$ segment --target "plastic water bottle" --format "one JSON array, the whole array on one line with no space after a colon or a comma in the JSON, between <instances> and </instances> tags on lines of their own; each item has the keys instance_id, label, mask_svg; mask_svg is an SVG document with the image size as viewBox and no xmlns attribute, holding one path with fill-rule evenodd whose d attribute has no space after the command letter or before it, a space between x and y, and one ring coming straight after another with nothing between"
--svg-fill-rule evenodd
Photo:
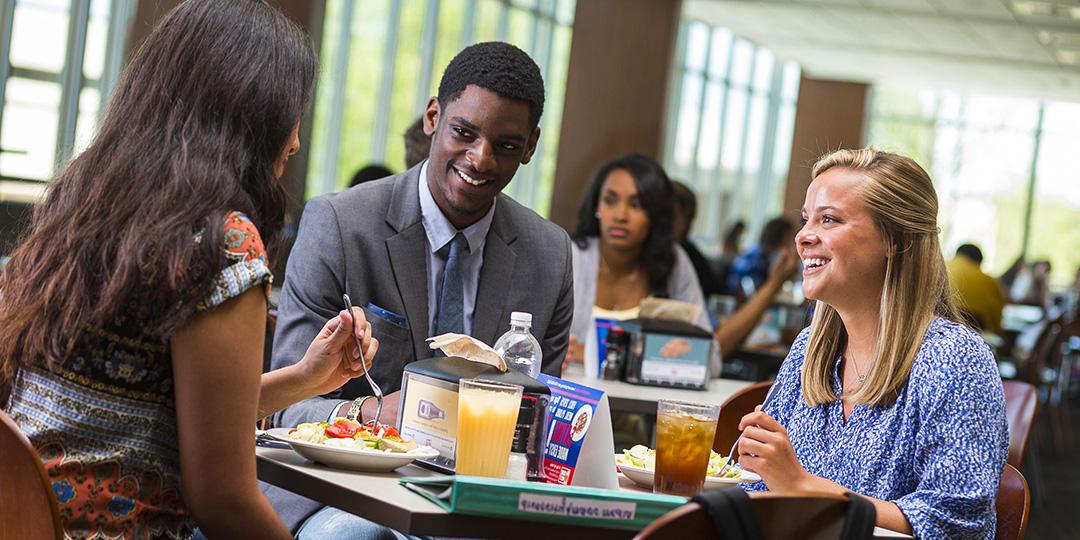
<instances>
[{"instance_id":1,"label":"plastic water bottle","mask_svg":"<svg viewBox=\"0 0 1080 540\"><path fill-rule=\"evenodd\" d=\"M510 330L501 336L496 342L494 346L495 351L506 361L508 368L535 378L540 372L543 354L539 343L530 331L532 320L532 314L524 312L512 312L510 323Z\"/></svg>"},{"instance_id":2,"label":"plastic water bottle","mask_svg":"<svg viewBox=\"0 0 1080 540\"><path fill-rule=\"evenodd\" d=\"M515 480L538 479L542 476L542 451L535 440L543 435L544 425L534 426L538 413L543 420L546 404L540 412L535 394L525 394L522 400L507 468L506 478ZM532 320L532 314L524 312L512 312L510 323L510 330L501 336L494 345L494 349L506 362L509 369L534 378L539 374L543 356L540 345L530 331Z\"/></svg>"}]
</instances>

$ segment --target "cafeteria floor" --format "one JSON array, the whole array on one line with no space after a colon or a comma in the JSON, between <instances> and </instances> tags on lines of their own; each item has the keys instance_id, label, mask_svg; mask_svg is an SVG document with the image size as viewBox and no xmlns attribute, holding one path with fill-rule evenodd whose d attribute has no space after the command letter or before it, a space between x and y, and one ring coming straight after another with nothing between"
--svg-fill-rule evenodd
<instances>
[{"instance_id":1,"label":"cafeteria floor","mask_svg":"<svg viewBox=\"0 0 1080 540\"><path fill-rule=\"evenodd\" d=\"M1038 469L1042 470L1037 479L1032 477L1036 470L1029 454L1024 466L1024 473L1030 483L1035 483L1029 525L1026 538L1037 540L1080 539L1080 469L1080 405L1080 401L1074 393L1068 416L1070 420L1069 438L1060 452L1053 448L1049 417L1040 409L1038 424L1032 435L1039 458Z\"/></svg>"}]
</instances>

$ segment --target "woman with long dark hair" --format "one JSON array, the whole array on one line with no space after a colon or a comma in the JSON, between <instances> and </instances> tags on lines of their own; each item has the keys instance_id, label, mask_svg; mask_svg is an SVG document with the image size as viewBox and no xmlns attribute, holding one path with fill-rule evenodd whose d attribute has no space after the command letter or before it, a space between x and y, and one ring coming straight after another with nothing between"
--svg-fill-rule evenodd
<instances>
[{"instance_id":1,"label":"woman with long dark hair","mask_svg":"<svg viewBox=\"0 0 1080 540\"><path fill-rule=\"evenodd\" d=\"M612 310L634 309L646 296L653 295L703 303L700 288L688 287L697 281L670 279L673 269L685 270L683 257L678 257L672 238L674 193L672 184L661 166L653 160L639 154L632 154L611 160L597 170L590 182L579 209L578 223L571 237L576 245L575 264L583 254L595 260L598 272L596 281L597 305Z\"/></svg>"},{"instance_id":2,"label":"woman with long dark hair","mask_svg":"<svg viewBox=\"0 0 1080 540\"><path fill-rule=\"evenodd\" d=\"M256 523L263 538L292 537L257 488L252 422L295 401L330 391L362 372L378 348L361 313L343 311L326 323L301 361L287 369L261 374L267 295L271 279L263 243L272 244L282 226L285 194L279 182L289 156L298 150L298 124L312 91L317 62L307 35L273 8L261 0L187 0L166 16L146 39L126 68L95 141L52 182L46 198L36 209L29 234L13 254L0 279L0 402L36 447L52 482L68 538L187 538L193 534L193 520L210 537L244 537ZM362 339L363 355L353 344L353 335Z\"/></svg>"},{"instance_id":3,"label":"woman with long dark hair","mask_svg":"<svg viewBox=\"0 0 1080 540\"><path fill-rule=\"evenodd\" d=\"M568 361L581 361L589 327L596 318L623 320L637 317L640 302L648 296L673 299L700 305L702 309L696 325L712 331L701 288L689 257L673 240L674 194L672 183L660 164L641 154L631 154L611 160L594 173L580 205L577 225L573 233L574 296L575 304ZM770 271L768 284L714 331L721 352L731 353L757 323L782 284L797 268L798 261L793 251L780 258ZM710 370L713 376L719 376L719 353L711 361Z\"/></svg>"}]
</instances>

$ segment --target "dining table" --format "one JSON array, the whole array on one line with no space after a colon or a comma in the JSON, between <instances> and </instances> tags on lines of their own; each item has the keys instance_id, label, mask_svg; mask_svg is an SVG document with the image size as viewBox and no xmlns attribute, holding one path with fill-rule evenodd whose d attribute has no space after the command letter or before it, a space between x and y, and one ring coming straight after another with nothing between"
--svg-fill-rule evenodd
<instances>
[{"instance_id":1,"label":"dining table","mask_svg":"<svg viewBox=\"0 0 1080 540\"><path fill-rule=\"evenodd\" d=\"M289 448L270 448L256 447L258 479L410 535L423 536L478 538L514 538L518 540L585 537L598 539L628 539L633 537L634 531L553 523L525 521L519 519L453 514L400 484L399 480L404 477L429 477L443 474L412 463L388 473L364 472L333 468L310 462Z\"/></svg>"},{"instance_id":2,"label":"dining table","mask_svg":"<svg viewBox=\"0 0 1080 540\"><path fill-rule=\"evenodd\" d=\"M410 535L479 538L513 538L517 540L548 540L552 538L631 539L638 531L599 527L451 513L399 483L402 477L427 477L444 475L411 463L391 472L375 473L333 468L309 461L289 448L276 448L256 446L258 479ZM874 538L912 538L906 535L876 527ZM641 488L620 474L619 489L643 492L651 491Z\"/></svg>"}]
</instances>

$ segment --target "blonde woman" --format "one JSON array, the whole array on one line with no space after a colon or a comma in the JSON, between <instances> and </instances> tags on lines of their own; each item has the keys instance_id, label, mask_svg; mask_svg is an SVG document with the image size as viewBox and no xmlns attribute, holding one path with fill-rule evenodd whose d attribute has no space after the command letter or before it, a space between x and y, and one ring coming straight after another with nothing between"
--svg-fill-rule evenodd
<instances>
[{"instance_id":1,"label":"blonde woman","mask_svg":"<svg viewBox=\"0 0 1080 540\"><path fill-rule=\"evenodd\" d=\"M802 212L804 224L795 239L804 266L803 293L818 302L812 325L798 337L778 375L778 393L768 408L746 415L739 424L744 434L739 446L739 463L762 476L764 482L749 486L749 490L855 492L873 499L879 526L912 534L918 538L993 538L995 529L994 501L1007 453L1007 433L1002 386L991 351L976 333L959 323L938 239L936 194L928 174L911 159L871 149L842 150L826 155L815 164Z\"/></svg>"}]
</instances>

